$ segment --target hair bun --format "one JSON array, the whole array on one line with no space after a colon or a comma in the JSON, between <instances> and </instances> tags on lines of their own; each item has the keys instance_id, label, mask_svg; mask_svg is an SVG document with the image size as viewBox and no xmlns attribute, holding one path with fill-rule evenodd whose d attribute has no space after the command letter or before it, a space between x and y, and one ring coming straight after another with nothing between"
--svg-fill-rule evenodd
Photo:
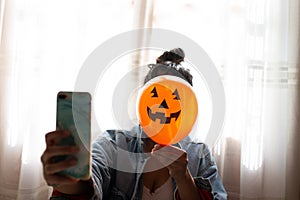
<instances>
[{"instance_id":1,"label":"hair bun","mask_svg":"<svg viewBox=\"0 0 300 200\"><path fill-rule=\"evenodd\" d=\"M184 61L185 54L183 50L180 48L176 48L174 49L173 49L169 51L165 51L161 56L157 58L156 62L162 64L163 64L169 61L177 64L180 64L180 62Z\"/></svg>"}]
</instances>

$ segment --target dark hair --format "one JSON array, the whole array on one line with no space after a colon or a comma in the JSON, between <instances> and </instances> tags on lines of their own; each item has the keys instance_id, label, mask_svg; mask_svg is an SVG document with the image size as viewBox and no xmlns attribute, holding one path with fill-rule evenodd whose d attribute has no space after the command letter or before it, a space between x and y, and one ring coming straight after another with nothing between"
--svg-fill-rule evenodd
<instances>
[{"instance_id":1,"label":"dark hair","mask_svg":"<svg viewBox=\"0 0 300 200\"><path fill-rule=\"evenodd\" d=\"M192 87L192 81L193 77L190 73L188 69L183 68L180 64L184 59L185 55L184 51L180 48L176 48L169 51L166 51L160 56L156 59L156 64L152 64L148 65L150 69L150 70L146 76L144 82L145 83L152 79L153 78L161 75L165 75L167 74L177 76L183 79L188 82Z\"/></svg>"}]
</instances>

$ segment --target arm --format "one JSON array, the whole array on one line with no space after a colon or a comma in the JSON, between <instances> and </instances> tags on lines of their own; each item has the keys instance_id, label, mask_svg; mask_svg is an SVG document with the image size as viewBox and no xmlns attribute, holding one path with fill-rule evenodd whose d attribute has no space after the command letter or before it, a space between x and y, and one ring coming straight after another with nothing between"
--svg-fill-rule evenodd
<instances>
[{"instance_id":1,"label":"arm","mask_svg":"<svg viewBox=\"0 0 300 200\"><path fill-rule=\"evenodd\" d=\"M188 162L187 157L187 153L183 150L173 146L167 146L163 147L159 145L155 145L152 151L153 156L154 156L169 169L169 173L174 179L176 181L178 194L179 195L181 200L197 199L201 199L201 195L187 167Z\"/></svg>"},{"instance_id":2,"label":"arm","mask_svg":"<svg viewBox=\"0 0 300 200\"><path fill-rule=\"evenodd\" d=\"M113 172L112 172L110 167L113 166L113 162L115 158L114 156L116 150L114 145L109 140L104 137L100 137L93 143L92 150L92 178L94 186L94 194L93 199L104 199L109 195L112 176Z\"/></svg>"},{"instance_id":3,"label":"arm","mask_svg":"<svg viewBox=\"0 0 300 200\"><path fill-rule=\"evenodd\" d=\"M192 165L190 166L189 167L192 173L195 182L198 187L205 188L211 190L214 198L215 199L219 200L223 200L227 199L227 194L224 187L221 179L219 175L217 165L207 145L202 143L195 143L189 147L187 151L190 156L191 162Z\"/></svg>"},{"instance_id":4,"label":"arm","mask_svg":"<svg viewBox=\"0 0 300 200\"><path fill-rule=\"evenodd\" d=\"M189 199L201 199L201 195L200 192L197 187L188 169L187 168L185 175L179 180L175 180L177 184L177 189L178 193L177 194L177 198L182 200Z\"/></svg>"},{"instance_id":5,"label":"arm","mask_svg":"<svg viewBox=\"0 0 300 200\"><path fill-rule=\"evenodd\" d=\"M93 188L90 186L89 181L81 181L81 180L57 174L59 172L72 166L76 165L77 161L75 158L65 160L58 162L54 162L53 159L55 156L74 155L79 151L78 147L74 146L58 146L59 143L62 139L70 136L70 132L66 131L56 131L48 133L45 137L46 143L46 149L42 155L41 160L43 165L43 169L44 177L49 186L53 186L56 191L67 194L75 195L85 194L90 197L93 192Z\"/></svg>"},{"instance_id":6,"label":"arm","mask_svg":"<svg viewBox=\"0 0 300 200\"><path fill-rule=\"evenodd\" d=\"M77 161L73 159L69 160L65 160L57 163L52 162L54 156L67 155L74 155L78 152L78 148L74 146L59 146L57 145L61 139L70 136L70 132L60 131L54 131L46 134L46 149L41 157L41 159L43 166L44 177L49 186L53 186L54 190L53 197L59 196L64 197L68 199L88 199L92 197L92 196L97 199L102 199L109 191L109 186L111 177L110 175L110 171L108 166L111 166L113 151L113 147L109 141L105 139L100 138L93 143L92 154L92 172L90 180L85 181L64 176L56 174L57 172L75 165Z\"/></svg>"}]
</instances>

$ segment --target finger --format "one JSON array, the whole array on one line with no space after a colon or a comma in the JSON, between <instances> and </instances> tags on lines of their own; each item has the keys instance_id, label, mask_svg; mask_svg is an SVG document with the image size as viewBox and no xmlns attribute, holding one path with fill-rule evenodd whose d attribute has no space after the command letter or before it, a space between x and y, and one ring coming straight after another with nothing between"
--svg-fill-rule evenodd
<instances>
[{"instance_id":1,"label":"finger","mask_svg":"<svg viewBox=\"0 0 300 200\"><path fill-rule=\"evenodd\" d=\"M178 152L166 151L162 151L160 152L156 152L163 157L164 157L174 160L181 159L185 159L187 158L187 154L184 152Z\"/></svg>"},{"instance_id":2,"label":"finger","mask_svg":"<svg viewBox=\"0 0 300 200\"><path fill-rule=\"evenodd\" d=\"M66 169L76 165L77 163L77 159L73 158L69 158L71 159L67 159L60 162L54 163L50 163L46 165L45 165L44 169L44 173L47 175L51 175Z\"/></svg>"},{"instance_id":3,"label":"finger","mask_svg":"<svg viewBox=\"0 0 300 200\"><path fill-rule=\"evenodd\" d=\"M152 152L159 150L163 150L164 152L168 152L176 154L182 154L184 151L185 153L185 151L177 147L169 145L161 145L157 144L153 147Z\"/></svg>"},{"instance_id":4,"label":"finger","mask_svg":"<svg viewBox=\"0 0 300 200\"><path fill-rule=\"evenodd\" d=\"M162 149L157 151L156 151L152 153L153 157L157 159L162 163L165 165L168 165L178 160L180 161L181 159L184 163L187 159L186 154L185 152L180 152L180 154L172 152L164 151Z\"/></svg>"},{"instance_id":5,"label":"finger","mask_svg":"<svg viewBox=\"0 0 300 200\"><path fill-rule=\"evenodd\" d=\"M177 158L173 158L164 156L165 155L158 154L154 153L156 154L153 154L153 157L160 162L163 166L167 166L174 162Z\"/></svg>"},{"instance_id":6,"label":"finger","mask_svg":"<svg viewBox=\"0 0 300 200\"><path fill-rule=\"evenodd\" d=\"M45 138L47 146L57 145L62 139L70 136L72 134L69 131L65 130L58 130L56 131L50 132L45 135Z\"/></svg>"},{"instance_id":7,"label":"finger","mask_svg":"<svg viewBox=\"0 0 300 200\"><path fill-rule=\"evenodd\" d=\"M155 151L161 149L161 148L166 147L166 145L156 144L155 144L152 150L153 151Z\"/></svg>"},{"instance_id":8,"label":"finger","mask_svg":"<svg viewBox=\"0 0 300 200\"><path fill-rule=\"evenodd\" d=\"M46 164L47 163L51 163L54 156L58 156L73 155L77 154L79 151L79 147L77 146L51 146L46 149L41 158L42 162L42 163Z\"/></svg>"},{"instance_id":9,"label":"finger","mask_svg":"<svg viewBox=\"0 0 300 200\"><path fill-rule=\"evenodd\" d=\"M154 150L153 149L152 154L155 154L168 157L172 159L177 159L181 157L186 157L186 152L183 150L176 147L170 146L166 146L162 148L158 148L154 147L154 149L159 149L158 150Z\"/></svg>"},{"instance_id":10,"label":"finger","mask_svg":"<svg viewBox=\"0 0 300 200\"><path fill-rule=\"evenodd\" d=\"M188 160L186 159L179 159L175 161L169 165L171 168L181 168L187 166L188 162Z\"/></svg>"},{"instance_id":11,"label":"finger","mask_svg":"<svg viewBox=\"0 0 300 200\"><path fill-rule=\"evenodd\" d=\"M47 176L47 182L49 186L58 185L65 185L72 184L76 183L80 181L80 179L77 179L70 177L59 175L49 175L51 176Z\"/></svg>"},{"instance_id":12,"label":"finger","mask_svg":"<svg viewBox=\"0 0 300 200\"><path fill-rule=\"evenodd\" d=\"M170 173L171 172L182 172L182 173L186 171L187 170L187 166L188 162L183 160L179 161L176 161L167 166L167 167Z\"/></svg>"}]
</instances>

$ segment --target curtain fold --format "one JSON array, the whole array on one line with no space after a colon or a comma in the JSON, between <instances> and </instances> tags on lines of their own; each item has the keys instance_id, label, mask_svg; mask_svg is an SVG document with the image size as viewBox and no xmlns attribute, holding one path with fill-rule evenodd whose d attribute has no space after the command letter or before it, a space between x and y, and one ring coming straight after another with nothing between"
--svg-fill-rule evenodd
<instances>
[{"instance_id":1,"label":"curtain fold","mask_svg":"<svg viewBox=\"0 0 300 200\"><path fill-rule=\"evenodd\" d=\"M9 142L13 136L8 134L13 131L12 125L9 121L8 114L11 109L13 105L10 104L10 98L6 95L13 92L9 90L12 86L11 77L14 75L10 69L13 64L12 58L13 56L10 52L11 44L12 42L7 39L9 36L8 29L12 29L11 20L10 20L13 16L12 9L13 5L12 2L6 2L5 6L2 11L2 16L5 12L5 20L3 21L2 28L0 56L1 60L0 73L1 78L0 79L1 84L0 85L1 90L0 107L1 109L0 116L0 158L1 162L0 169L0 199L16 199L17 197L20 175L22 148L22 141L15 140L14 144ZM11 145L6 145L10 143Z\"/></svg>"},{"instance_id":2,"label":"curtain fold","mask_svg":"<svg viewBox=\"0 0 300 200\"><path fill-rule=\"evenodd\" d=\"M299 49L293 54L292 58L296 58L297 62L296 67L298 70L297 77L297 90L295 98L290 98L291 105L295 105L294 109L290 107L288 112L291 113L290 120L293 125L293 128L290 135L288 139L287 148L287 152L288 152L286 157L287 161L286 170L286 179L285 177L286 185L286 199L300 199L300 174L299 170L300 166L300 153L299 155L300 149L299 145L300 143L300 126L299 122L300 116L300 84L299 86L300 78L300 44L299 46L300 37L299 39L300 31L299 23L300 17L300 5L298 1L290 3L290 10L294 11L289 15L295 20L289 24L289 30L291 30L291 35L290 40L295 40L294 45L296 49Z\"/></svg>"}]
</instances>

